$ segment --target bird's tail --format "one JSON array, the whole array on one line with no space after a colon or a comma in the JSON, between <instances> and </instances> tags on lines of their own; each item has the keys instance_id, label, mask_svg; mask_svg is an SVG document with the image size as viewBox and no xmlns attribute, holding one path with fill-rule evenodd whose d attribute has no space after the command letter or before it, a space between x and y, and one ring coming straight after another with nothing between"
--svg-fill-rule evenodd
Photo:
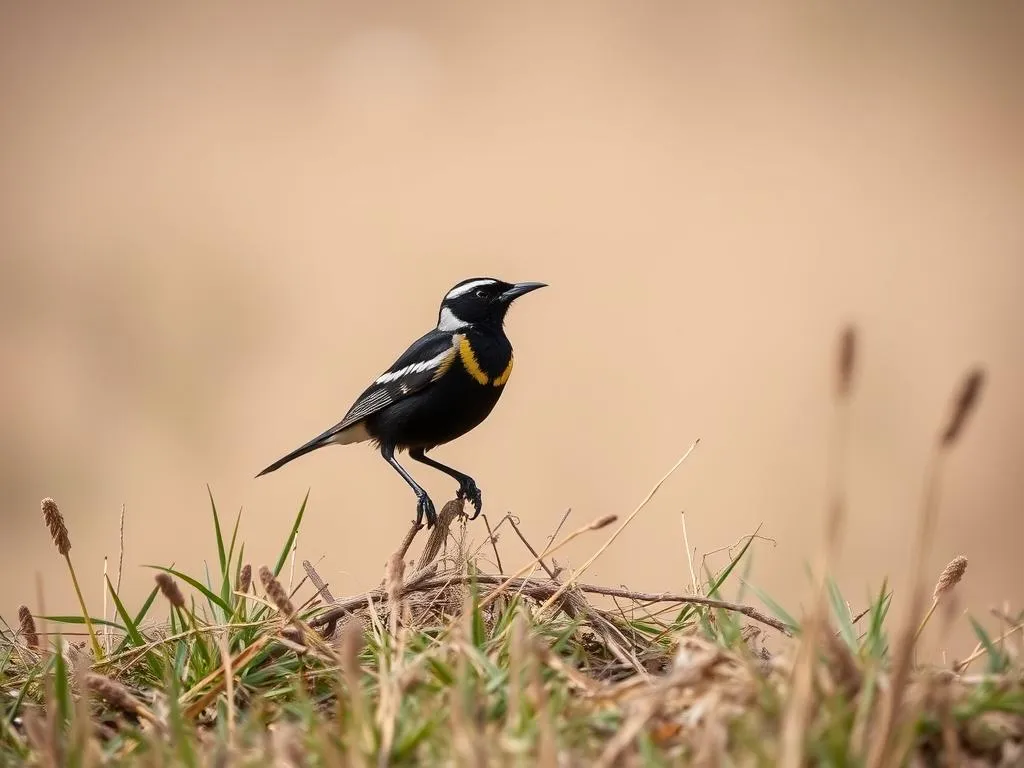
<instances>
[{"instance_id":1,"label":"bird's tail","mask_svg":"<svg viewBox=\"0 0 1024 768\"><path fill-rule=\"evenodd\" d=\"M278 469L291 461L328 444L323 438L317 438L298 448L279 459L258 473L255 477L259 477L272 472Z\"/></svg>"},{"instance_id":2,"label":"bird's tail","mask_svg":"<svg viewBox=\"0 0 1024 768\"><path fill-rule=\"evenodd\" d=\"M338 444L342 445L369 439L370 435L360 422L346 426L342 423L324 432L298 448L279 459L256 475L258 477L273 472L293 460L322 447L333 444Z\"/></svg>"}]
</instances>

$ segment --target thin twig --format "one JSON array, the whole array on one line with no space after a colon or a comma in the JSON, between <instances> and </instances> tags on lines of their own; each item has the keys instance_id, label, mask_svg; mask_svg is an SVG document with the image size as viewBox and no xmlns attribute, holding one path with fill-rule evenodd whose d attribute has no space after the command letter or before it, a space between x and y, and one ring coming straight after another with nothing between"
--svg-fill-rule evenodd
<instances>
[{"instance_id":1,"label":"thin twig","mask_svg":"<svg viewBox=\"0 0 1024 768\"><path fill-rule=\"evenodd\" d=\"M570 515L572 511L571 507L566 509L566 510L554 531L548 538L547 543L548 547L558 535Z\"/></svg>"},{"instance_id":2,"label":"thin twig","mask_svg":"<svg viewBox=\"0 0 1024 768\"><path fill-rule=\"evenodd\" d=\"M119 528L119 550L118 567L115 589L119 594L121 583L121 579L123 570L124 548L124 537L126 505L123 503L121 509Z\"/></svg>"},{"instance_id":3,"label":"thin twig","mask_svg":"<svg viewBox=\"0 0 1024 768\"><path fill-rule=\"evenodd\" d=\"M788 636L792 633L781 621L765 614L751 606L714 599L674 593L650 593L583 583L579 583L574 586L582 592L634 600L641 603L684 603L700 605L734 612L771 627ZM471 583L501 585L512 588L538 599L542 599L554 593L560 585L556 582L537 579L513 577L507 579L501 575L481 574L455 574L414 583L411 581L403 586L403 596L416 592L428 591L456 584ZM322 614L310 620L308 625L315 627L323 626L338 618L345 613L365 607L372 601L382 600L385 591L378 589L340 601Z\"/></svg>"},{"instance_id":4,"label":"thin twig","mask_svg":"<svg viewBox=\"0 0 1024 768\"><path fill-rule=\"evenodd\" d=\"M491 544L496 559L496 563L499 573L503 573L504 571L496 545L496 540L493 532L491 528L486 514L482 515L488 534L488 538Z\"/></svg>"},{"instance_id":5,"label":"thin twig","mask_svg":"<svg viewBox=\"0 0 1024 768\"><path fill-rule=\"evenodd\" d=\"M514 531L531 554L552 580L556 580L556 574L546 563L522 533L514 520L509 520L512 526Z\"/></svg>"},{"instance_id":6,"label":"thin twig","mask_svg":"<svg viewBox=\"0 0 1024 768\"><path fill-rule=\"evenodd\" d=\"M334 598L327 585L322 579L309 560L305 559L301 562L308 577L315 587L318 593L323 599L328 604L334 603Z\"/></svg>"},{"instance_id":7,"label":"thin twig","mask_svg":"<svg viewBox=\"0 0 1024 768\"><path fill-rule=\"evenodd\" d=\"M700 594L699 586L695 572L689 539L685 516L685 511L680 511L681 523L688 564L691 577L691 581L694 594Z\"/></svg>"}]
</instances>

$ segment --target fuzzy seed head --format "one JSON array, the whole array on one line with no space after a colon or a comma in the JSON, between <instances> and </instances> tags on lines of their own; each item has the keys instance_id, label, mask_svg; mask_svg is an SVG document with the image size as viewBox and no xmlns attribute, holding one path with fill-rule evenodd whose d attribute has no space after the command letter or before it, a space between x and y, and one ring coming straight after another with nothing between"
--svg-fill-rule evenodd
<instances>
[{"instance_id":1,"label":"fuzzy seed head","mask_svg":"<svg viewBox=\"0 0 1024 768\"><path fill-rule=\"evenodd\" d=\"M287 617L292 617L295 612L294 608L284 588L274 576L272 572L266 565L260 567L259 572L260 578L268 597L277 608L280 613Z\"/></svg>"},{"instance_id":2,"label":"fuzzy seed head","mask_svg":"<svg viewBox=\"0 0 1024 768\"><path fill-rule=\"evenodd\" d=\"M856 332L854 326L847 326L840 335L837 365L837 392L840 397L845 397L849 394L852 384L856 360Z\"/></svg>"},{"instance_id":3,"label":"fuzzy seed head","mask_svg":"<svg viewBox=\"0 0 1024 768\"><path fill-rule=\"evenodd\" d=\"M103 699L112 706L129 713L138 713L142 708L141 702L121 683L103 675L91 672L85 674L86 685L94 694Z\"/></svg>"},{"instance_id":4,"label":"fuzzy seed head","mask_svg":"<svg viewBox=\"0 0 1024 768\"><path fill-rule=\"evenodd\" d=\"M18 610L20 632L29 648L35 649L39 649L39 639L34 619L28 607L22 604Z\"/></svg>"},{"instance_id":5,"label":"fuzzy seed head","mask_svg":"<svg viewBox=\"0 0 1024 768\"><path fill-rule=\"evenodd\" d=\"M936 585L933 594L933 599L937 600L943 595L951 590L960 582L964 575L968 564L967 558L961 555L953 559L945 568L942 572Z\"/></svg>"},{"instance_id":6,"label":"fuzzy seed head","mask_svg":"<svg viewBox=\"0 0 1024 768\"><path fill-rule=\"evenodd\" d=\"M942 434L941 443L944 447L952 445L958 438L968 418L976 407L984 383L985 375L983 370L978 367L969 372L962 384L954 405L949 422Z\"/></svg>"},{"instance_id":7,"label":"fuzzy seed head","mask_svg":"<svg viewBox=\"0 0 1024 768\"><path fill-rule=\"evenodd\" d=\"M590 526L590 530L598 530L608 526L615 522L618 518L618 516L614 514L609 514L593 522Z\"/></svg>"},{"instance_id":8,"label":"fuzzy seed head","mask_svg":"<svg viewBox=\"0 0 1024 768\"><path fill-rule=\"evenodd\" d=\"M243 593L248 593L252 580L252 569L250 564L245 564L240 571L237 587L237 591Z\"/></svg>"},{"instance_id":9,"label":"fuzzy seed head","mask_svg":"<svg viewBox=\"0 0 1024 768\"><path fill-rule=\"evenodd\" d=\"M63 517L55 501L49 497L42 500L41 507L44 520L49 529L52 538L61 556L67 556L71 548L71 544Z\"/></svg>"},{"instance_id":10,"label":"fuzzy seed head","mask_svg":"<svg viewBox=\"0 0 1024 768\"><path fill-rule=\"evenodd\" d=\"M161 591L167 600L176 608L181 609L185 609L185 601L180 589L174 579L167 572L160 572L156 574L155 579Z\"/></svg>"}]
</instances>

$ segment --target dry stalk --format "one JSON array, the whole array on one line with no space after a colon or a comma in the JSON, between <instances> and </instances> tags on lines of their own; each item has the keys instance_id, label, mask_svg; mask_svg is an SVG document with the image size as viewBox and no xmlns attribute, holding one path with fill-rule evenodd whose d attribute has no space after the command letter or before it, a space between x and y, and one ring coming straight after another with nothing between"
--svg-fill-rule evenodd
<instances>
[{"instance_id":1,"label":"dry stalk","mask_svg":"<svg viewBox=\"0 0 1024 768\"><path fill-rule=\"evenodd\" d=\"M574 531L570 534L557 545L548 548L539 556L550 555L562 548L579 536L589 532L599 530L613 523L618 518L614 515L606 515ZM538 565L538 559L536 558L518 570L514 575L505 580L489 595L480 604L481 609L488 605L508 588L511 583L518 580L525 573L533 570ZM564 591L565 585L559 589ZM552 600L557 596L553 595Z\"/></svg>"},{"instance_id":2,"label":"dry stalk","mask_svg":"<svg viewBox=\"0 0 1024 768\"><path fill-rule=\"evenodd\" d=\"M351 706L351 716L349 724L349 734L350 754L355 760L357 765L365 766L369 721L366 703L363 696L360 678L361 674L358 657L364 642L363 629L358 621L349 621L342 627L338 655L339 667L348 692L347 699ZM340 708L346 699L339 690L338 705Z\"/></svg>"},{"instance_id":3,"label":"dry stalk","mask_svg":"<svg viewBox=\"0 0 1024 768\"><path fill-rule=\"evenodd\" d=\"M787 636L792 634L785 624L751 606L714 599L674 593L650 593L583 583L574 586L583 592L631 600L642 603L670 603L699 605L740 614L774 629ZM506 577L488 574L455 574L434 579L417 580L417 573L406 584L402 594L440 589L455 584L467 584L473 581L479 584L498 585L499 589L512 589L541 599L553 594L557 588L557 582L516 577ZM381 599L383 591L375 590L342 601L308 623L313 627L321 627L329 624L347 613L364 607L372 600ZM490 601L491 595L484 599Z\"/></svg>"},{"instance_id":4,"label":"dry stalk","mask_svg":"<svg viewBox=\"0 0 1024 768\"><path fill-rule=\"evenodd\" d=\"M488 534L488 541L490 542L495 558L495 564L497 567L499 573L503 573L504 571L499 552L497 546L496 547L497 538L495 534L492 530L486 514L482 515Z\"/></svg>"},{"instance_id":5,"label":"dry stalk","mask_svg":"<svg viewBox=\"0 0 1024 768\"><path fill-rule=\"evenodd\" d=\"M218 636L218 640L226 691L226 707L228 750L229 754L234 754L236 738L236 728L234 680L234 671L232 667L232 658L229 643L229 631L226 627Z\"/></svg>"},{"instance_id":6,"label":"dry stalk","mask_svg":"<svg viewBox=\"0 0 1024 768\"><path fill-rule=\"evenodd\" d=\"M103 657L97 634L87 609L77 576L70 558L71 543L64 519L55 501L48 497L41 501L41 511L54 543L60 555L65 558L87 630L95 658L99 659Z\"/></svg>"},{"instance_id":7,"label":"dry stalk","mask_svg":"<svg viewBox=\"0 0 1024 768\"><path fill-rule=\"evenodd\" d=\"M923 568L930 554L937 523L941 482L947 455L961 435L968 418L976 407L984 380L984 373L979 369L973 369L965 377L955 400L946 426L941 432L934 448L926 478L922 504L918 518L918 529L911 555L911 600L904 623L897 636L893 658L890 686L885 699L879 725L869 752L867 764L869 768L877 768L889 760L898 758L893 752L890 740L902 713L902 706L908 684L919 623L925 610L926 595L923 577Z\"/></svg>"},{"instance_id":8,"label":"dry stalk","mask_svg":"<svg viewBox=\"0 0 1024 768\"><path fill-rule=\"evenodd\" d=\"M183 707L187 702L192 701L184 710L185 717L190 720L195 718L207 708L220 694L227 684L224 671L229 668L234 674L238 674L267 644L270 640L269 636L264 635L234 656L228 664L219 667L197 683L188 691L181 695L179 701Z\"/></svg>"},{"instance_id":9,"label":"dry stalk","mask_svg":"<svg viewBox=\"0 0 1024 768\"><path fill-rule=\"evenodd\" d=\"M531 685L539 731L537 765L547 768L558 768L558 750L556 734L553 719L553 713L544 683L542 671L542 659L534 649L534 644L528 640L527 646L528 658L528 666L531 672Z\"/></svg>"},{"instance_id":10,"label":"dry stalk","mask_svg":"<svg viewBox=\"0 0 1024 768\"><path fill-rule=\"evenodd\" d=\"M666 482L685 461L700 442L699 437L653 487L647 495L614 532L604 544L575 572L573 579L567 580L559 590L540 607L539 614L548 609L563 592L570 587L575 579L581 577L598 558L606 551L622 532L653 498L662 485ZM551 549L547 554L555 551Z\"/></svg>"},{"instance_id":11,"label":"dry stalk","mask_svg":"<svg viewBox=\"0 0 1024 768\"><path fill-rule=\"evenodd\" d=\"M402 608L403 586L405 563L399 552L394 552L387 564L385 579L385 589L387 596L389 612L389 622L391 635L396 637Z\"/></svg>"},{"instance_id":12,"label":"dry stalk","mask_svg":"<svg viewBox=\"0 0 1024 768\"><path fill-rule=\"evenodd\" d=\"M829 495L824 546L817 566L812 605L798 649L796 663L793 670L792 689L784 716L780 764L786 768L796 768L803 764L806 732L812 718L815 704L813 687L820 633L825 631L827 622L826 589L828 575L836 559L845 525L845 457L849 431L848 422L856 353L856 330L848 325L840 334L836 368L836 385L832 434L829 443Z\"/></svg>"},{"instance_id":13,"label":"dry stalk","mask_svg":"<svg viewBox=\"0 0 1024 768\"><path fill-rule=\"evenodd\" d=\"M322 579L311 562L307 558L301 562L309 580L313 583L317 593L327 605L334 602L334 598L327 585Z\"/></svg>"}]
</instances>

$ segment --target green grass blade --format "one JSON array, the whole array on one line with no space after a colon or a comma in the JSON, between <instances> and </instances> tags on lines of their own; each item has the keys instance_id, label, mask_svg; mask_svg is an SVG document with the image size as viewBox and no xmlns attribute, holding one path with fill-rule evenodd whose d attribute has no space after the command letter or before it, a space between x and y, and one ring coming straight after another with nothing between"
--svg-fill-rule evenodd
<instances>
[{"instance_id":1,"label":"green grass blade","mask_svg":"<svg viewBox=\"0 0 1024 768\"><path fill-rule=\"evenodd\" d=\"M96 625L102 625L117 629L121 631L125 631L125 627L113 621L98 619L94 617L89 617L88 622L85 617L72 615L49 615L45 616L40 616L39 618L58 623L76 625L86 625L89 621Z\"/></svg>"},{"instance_id":2,"label":"green grass blade","mask_svg":"<svg viewBox=\"0 0 1024 768\"><path fill-rule=\"evenodd\" d=\"M717 577L713 577L709 570L705 567L709 580L709 587L706 594L709 598L718 595L721 587L729 577L735 568L744 557L760 531L761 525L759 524L756 530L745 542L737 555L731 559L727 565ZM674 623L680 625L689 619L698 608L694 604L688 604L682 608Z\"/></svg>"},{"instance_id":3,"label":"green grass blade","mask_svg":"<svg viewBox=\"0 0 1024 768\"><path fill-rule=\"evenodd\" d=\"M283 568L296 537L307 506L309 495L308 489L301 505L290 532L273 572L275 577L278 576Z\"/></svg>"},{"instance_id":4,"label":"green grass blade","mask_svg":"<svg viewBox=\"0 0 1024 768\"><path fill-rule=\"evenodd\" d=\"M857 635L852 623L852 618L846 603L836 583L832 578L828 578L826 584L833 612L838 622L840 635L849 648L855 652L859 649Z\"/></svg>"},{"instance_id":5,"label":"green grass blade","mask_svg":"<svg viewBox=\"0 0 1024 768\"><path fill-rule=\"evenodd\" d=\"M70 672L64 654L64 647L63 638L58 635L57 639L53 670L54 693L56 697L59 721L62 725L70 722L71 714L73 708L71 690Z\"/></svg>"},{"instance_id":6,"label":"green grass blade","mask_svg":"<svg viewBox=\"0 0 1024 768\"><path fill-rule=\"evenodd\" d=\"M777 602L764 592L752 584L748 584L748 587L761 602L781 621L794 633L799 632L800 626L796 619L791 615Z\"/></svg>"},{"instance_id":7,"label":"green grass blade","mask_svg":"<svg viewBox=\"0 0 1024 768\"><path fill-rule=\"evenodd\" d=\"M980 623L974 618L969 616L968 618L976 635L985 651L988 658L988 671L993 674L998 674L1004 671L1008 665L1008 661L1005 655L995 644L988 633Z\"/></svg>"},{"instance_id":8,"label":"green grass blade","mask_svg":"<svg viewBox=\"0 0 1024 768\"><path fill-rule=\"evenodd\" d=\"M207 484L207 489L211 507L214 523L218 555L220 566L220 570L222 574L226 572L227 563L225 546L219 519L219 516L211 488Z\"/></svg>"}]
</instances>

